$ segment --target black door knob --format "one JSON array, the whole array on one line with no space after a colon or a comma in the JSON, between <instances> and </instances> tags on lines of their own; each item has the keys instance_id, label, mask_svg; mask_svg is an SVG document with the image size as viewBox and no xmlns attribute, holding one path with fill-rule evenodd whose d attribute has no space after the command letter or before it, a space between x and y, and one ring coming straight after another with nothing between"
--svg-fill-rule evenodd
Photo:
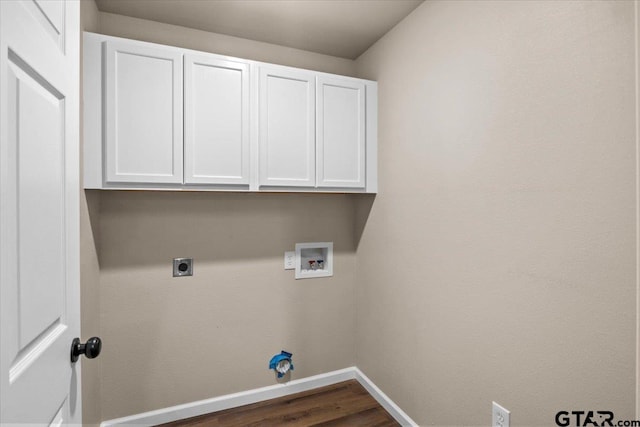
<instances>
[{"instance_id":1,"label":"black door knob","mask_svg":"<svg viewBox=\"0 0 640 427\"><path fill-rule=\"evenodd\" d=\"M81 343L79 338L75 338L72 342L71 351L71 362L74 363L78 360L80 355L84 354L86 358L92 359L96 357L100 354L102 345L100 337L92 337L84 344Z\"/></svg>"}]
</instances>

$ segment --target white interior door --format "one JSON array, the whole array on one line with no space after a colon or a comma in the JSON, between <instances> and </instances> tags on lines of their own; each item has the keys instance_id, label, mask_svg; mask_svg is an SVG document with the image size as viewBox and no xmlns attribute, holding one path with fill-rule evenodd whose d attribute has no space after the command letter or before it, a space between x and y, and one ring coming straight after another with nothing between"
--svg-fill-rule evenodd
<instances>
[{"instance_id":1,"label":"white interior door","mask_svg":"<svg viewBox=\"0 0 640 427\"><path fill-rule=\"evenodd\" d=\"M0 214L0 424L26 423L58 425L81 422L80 365L70 363L70 348L73 337L79 336L79 223L78 217L79 175L78 141L79 125L79 5L78 1L26 0L0 0L0 9Z\"/></svg>"}]
</instances>

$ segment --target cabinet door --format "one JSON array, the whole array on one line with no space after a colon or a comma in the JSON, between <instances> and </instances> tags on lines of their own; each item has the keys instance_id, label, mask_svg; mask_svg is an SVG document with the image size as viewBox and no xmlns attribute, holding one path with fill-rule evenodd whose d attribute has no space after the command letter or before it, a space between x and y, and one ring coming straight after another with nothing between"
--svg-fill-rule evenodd
<instances>
[{"instance_id":1,"label":"cabinet door","mask_svg":"<svg viewBox=\"0 0 640 427\"><path fill-rule=\"evenodd\" d=\"M354 80L324 77L318 77L317 88L317 142L317 149L318 187L357 188L365 188L365 84Z\"/></svg>"},{"instance_id":2,"label":"cabinet door","mask_svg":"<svg viewBox=\"0 0 640 427\"><path fill-rule=\"evenodd\" d=\"M185 183L204 184L249 184L249 65L238 62L219 60L203 55L185 55Z\"/></svg>"},{"instance_id":3,"label":"cabinet door","mask_svg":"<svg viewBox=\"0 0 640 427\"><path fill-rule=\"evenodd\" d=\"M183 105L182 74L182 54L174 50L147 46L131 42L107 41L105 45L105 134L105 179L107 183L183 183L183 134L182 123Z\"/></svg>"},{"instance_id":4,"label":"cabinet door","mask_svg":"<svg viewBox=\"0 0 640 427\"><path fill-rule=\"evenodd\" d=\"M315 74L310 72L261 68L259 86L259 164L260 186L280 186L313 187L315 183Z\"/></svg>"}]
</instances>

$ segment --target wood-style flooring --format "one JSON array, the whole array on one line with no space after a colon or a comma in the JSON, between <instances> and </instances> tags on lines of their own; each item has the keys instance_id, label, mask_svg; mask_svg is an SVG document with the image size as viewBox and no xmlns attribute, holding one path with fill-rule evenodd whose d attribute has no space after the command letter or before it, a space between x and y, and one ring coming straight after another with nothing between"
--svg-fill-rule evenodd
<instances>
[{"instance_id":1,"label":"wood-style flooring","mask_svg":"<svg viewBox=\"0 0 640 427\"><path fill-rule=\"evenodd\" d=\"M285 426L289 427L330 426L360 426L375 427L400 426L356 380L350 380L329 386L240 407L234 408L162 425L166 427L181 426L199 427L206 426L242 427L255 426Z\"/></svg>"}]
</instances>

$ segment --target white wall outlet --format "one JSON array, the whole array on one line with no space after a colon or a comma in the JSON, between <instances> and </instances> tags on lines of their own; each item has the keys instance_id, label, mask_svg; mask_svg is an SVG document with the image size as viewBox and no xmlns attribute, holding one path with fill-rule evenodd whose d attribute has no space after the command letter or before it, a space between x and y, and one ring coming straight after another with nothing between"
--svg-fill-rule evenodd
<instances>
[{"instance_id":1,"label":"white wall outlet","mask_svg":"<svg viewBox=\"0 0 640 427\"><path fill-rule=\"evenodd\" d=\"M286 251L284 255L284 269L287 270L291 270L295 269L295 265L296 257L295 251Z\"/></svg>"},{"instance_id":2,"label":"white wall outlet","mask_svg":"<svg viewBox=\"0 0 640 427\"><path fill-rule=\"evenodd\" d=\"M492 427L509 427L510 423L510 411L509 411L497 403L492 401Z\"/></svg>"}]
</instances>

